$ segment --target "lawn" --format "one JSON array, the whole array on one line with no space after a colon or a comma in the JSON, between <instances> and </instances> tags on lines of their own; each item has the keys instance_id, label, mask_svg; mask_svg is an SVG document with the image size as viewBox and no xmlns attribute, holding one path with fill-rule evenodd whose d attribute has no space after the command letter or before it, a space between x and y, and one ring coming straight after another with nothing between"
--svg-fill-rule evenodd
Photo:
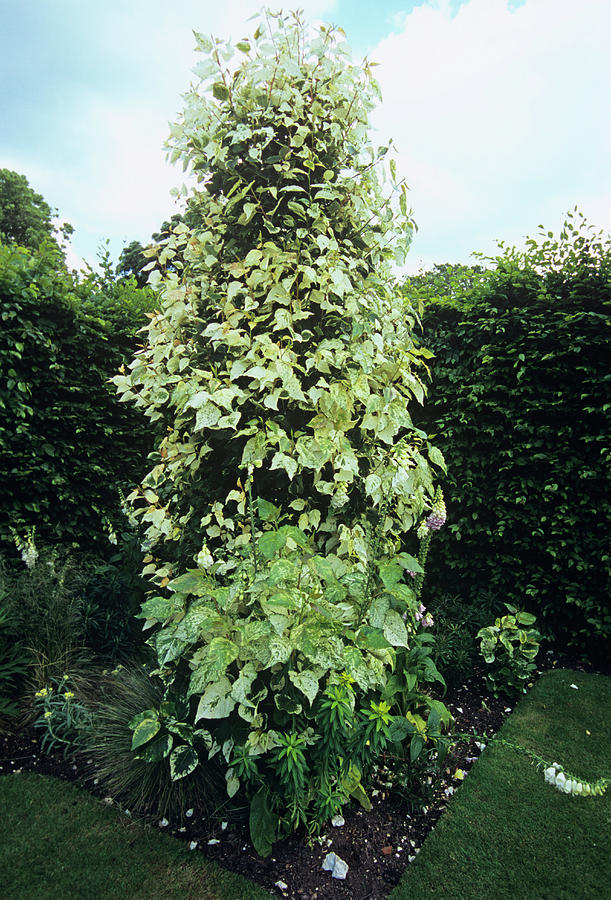
<instances>
[{"instance_id":1,"label":"lawn","mask_svg":"<svg viewBox=\"0 0 611 900\"><path fill-rule=\"evenodd\" d=\"M547 783L526 757L507 747L490 745L476 764L392 896L392 900L416 900L421 897L464 898L471 900L531 900L574 900L578 898L601 898L611 880L609 850L611 801L609 797L584 798L565 796ZM562 669L543 676L506 722L499 736L533 750L549 760L558 762L573 774L593 780L602 775L609 776L610 728L608 714L611 697L611 679Z\"/></svg>"},{"instance_id":2,"label":"lawn","mask_svg":"<svg viewBox=\"0 0 611 900\"><path fill-rule=\"evenodd\" d=\"M3 900L48 900L82 898L171 898L206 900L254 900L270 896L255 885L209 862L199 853L189 851L187 844L131 821L71 784L34 774L16 774L0 778L0 816L2 823L2 837L0 843L0 895Z\"/></svg>"},{"instance_id":3,"label":"lawn","mask_svg":"<svg viewBox=\"0 0 611 900\"><path fill-rule=\"evenodd\" d=\"M507 747L490 744L453 798L438 825L392 895L392 900L416 900L421 897L530 900L561 900L602 897L611 874L608 857L610 797L572 798L550 786L525 756ZM0 894L4 900L65 897L72 898L188 898L228 900L269 896L261 888L215 866L182 842L131 821L72 785L36 775L20 774L0 778L0 811L3 838L0 848ZM608 772L609 723L604 719L611 695L611 679L561 669L543 676L506 722L500 735L564 765L569 772L593 780Z\"/></svg>"}]
</instances>

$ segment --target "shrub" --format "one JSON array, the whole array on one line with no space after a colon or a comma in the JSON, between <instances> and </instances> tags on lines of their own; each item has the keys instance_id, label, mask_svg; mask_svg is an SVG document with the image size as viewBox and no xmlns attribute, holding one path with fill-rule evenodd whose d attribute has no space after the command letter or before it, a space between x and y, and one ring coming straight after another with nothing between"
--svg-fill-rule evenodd
<instances>
[{"instance_id":1,"label":"shrub","mask_svg":"<svg viewBox=\"0 0 611 900\"><path fill-rule=\"evenodd\" d=\"M223 760L229 795L241 790L251 803L251 833L258 851L268 853L274 839L304 822L313 829L352 795L368 804L361 782L387 745L398 751L408 735L414 760L425 742L405 713L419 709L428 719L431 735L438 734L443 707L423 696L422 685L440 678L431 658L432 636L423 630L409 572L420 573L420 562L400 549L401 535L424 521L434 502L432 463L443 468L443 457L412 424L410 407L423 399L427 351L415 346L410 330L416 314L405 315L388 263L402 259L413 231L403 183L397 183L393 161L384 169L388 148L373 149L367 141L368 114L378 90L368 65L353 66L337 31L324 26L312 37L299 19L268 15L251 40L236 45L243 61L234 63L233 47L195 35L204 57L195 70L203 81L187 95L184 114L172 131L171 150L200 180L189 209L200 213L198 225L177 224L152 265L151 282L159 288L161 309L148 326L148 346L115 382L123 399L132 399L164 430L153 468L130 497L150 553L145 570L156 587L142 609L163 680L189 704L185 721L154 707L132 722L136 747L174 737L168 763L180 779L197 771L203 744Z\"/></svg>"},{"instance_id":2,"label":"shrub","mask_svg":"<svg viewBox=\"0 0 611 900\"><path fill-rule=\"evenodd\" d=\"M425 595L433 608L435 594L460 593L467 605L484 593L497 594L497 615L504 601L535 611L543 631L573 651L600 659L611 622L608 611L609 579L608 527L609 513L607 436L609 429L605 387L610 380L607 345L611 243L570 216L559 239L549 235L538 243L531 239L524 254L508 248L494 261L496 268L465 293L424 302L423 337L436 353L433 375L434 389L418 423L436 437L448 461L448 478L443 480L451 522L433 549Z\"/></svg>"},{"instance_id":3,"label":"shrub","mask_svg":"<svg viewBox=\"0 0 611 900\"><path fill-rule=\"evenodd\" d=\"M526 692L526 684L534 675L536 667L533 661L539 652L541 634L533 626L537 618L531 614L518 610L509 604L505 604L508 612L501 617L497 617L493 625L480 629L477 636L480 641L480 651L488 667L486 678L489 686L496 697L500 693L513 694Z\"/></svg>"},{"instance_id":4,"label":"shrub","mask_svg":"<svg viewBox=\"0 0 611 900\"><path fill-rule=\"evenodd\" d=\"M152 305L150 294L125 285L111 288L92 276L82 284L68 273L57 247L43 244L38 251L0 244L0 449L3 461L3 477L0 481L0 542L6 555L12 553L12 529L20 533L35 525L41 540L105 552L108 545L100 521L105 514L115 521L119 518L118 489L143 473L151 436L140 413L120 405L108 380L137 346L133 331L145 318L145 310Z\"/></svg>"},{"instance_id":5,"label":"shrub","mask_svg":"<svg viewBox=\"0 0 611 900\"><path fill-rule=\"evenodd\" d=\"M106 560L92 560L89 569L89 573L82 587L83 615L85 622L85 643L92 651L101 664L114 665L135 658L145 649L140 626L135 617L144 599L147 584L139 574L142 567L142 555L137 538L132 532L127 530L111 536L117 541L114 553Z\"/></svg>"},{"instance_id":6,"label":"shrub","mask_svg":"<svg viewBox=\"0 0 611 900\"><path fill-rule=\"evenodd\" d=\"M0 556L0 639L7 648L6 660L0 664L0 679L6 682L16 700L25 681L25 708L29 707L31 696L40 689L48 689L53 682L60 684L66 671L80 683L91 665L98 667L132 659L150 657L150 650L144 643L139 624L134 617L143 598L143 581L136 573L142 556L133 535L122 533L116 555L107 562L82 554L75 554L60 547L50 548L36 542L32 529L25 540L17 539L23 563L7 565Z\"/></svg>"}]
</instances>

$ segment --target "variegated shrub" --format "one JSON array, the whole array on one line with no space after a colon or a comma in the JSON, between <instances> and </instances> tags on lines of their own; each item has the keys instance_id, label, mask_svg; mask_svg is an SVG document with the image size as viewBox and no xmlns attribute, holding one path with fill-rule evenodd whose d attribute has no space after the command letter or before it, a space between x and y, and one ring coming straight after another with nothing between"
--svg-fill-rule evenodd
<instances>
[{"instance_id":1,"label":"variegated shrub","mask_svg":"<svg viewBox=\"0 0 611 900\"><path fill-rule=\"evenodd\" d=\"M160 309L148 325L146 346L115 381L120 393L166 427L152 469L130 498L150 553L145 571L156 587L141 611L168 690L189 699L189 722L153 709L134 723L136 746L169 755L177 777L189 773L206 753L226 759L229 794L244 788L252 798L253 835L261 852L284 827L323 817L361 789L359 779L383 744L402 741L413 730L404 713L428 703L435 732L440 708L421 694L419 683L438 679L419 620L411 573L420 572L418 561L402 550L401 537L429 515L434 491L431 463L443 467L443 457L412 424L409 405L423 400L427 352L411 339L414 319L397 292L390 264L403 259L413 231L404 182L398 182L387 148L374 149L368 141L368 115L379 92L368 63L353 65L340 31L323 26L312 34L298 18L266 15L251 40L233 46L195 34L203 59L169 143L171 154L198 178L188 202L200 219L197 227L178 226L155 252L149 280L159 291ZM414 733L415 752L425 740Z\"/></svg>"}]
</instances>

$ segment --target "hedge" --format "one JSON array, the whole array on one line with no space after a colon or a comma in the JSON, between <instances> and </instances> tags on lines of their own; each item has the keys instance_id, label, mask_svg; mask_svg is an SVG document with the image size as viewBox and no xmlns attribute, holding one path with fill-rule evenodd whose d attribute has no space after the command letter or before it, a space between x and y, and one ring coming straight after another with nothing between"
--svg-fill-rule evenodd
<instances>
[{"instance_id":1,"label":"hedge","mask_svg":"<svg viewBox=\"0 0 611 900\"><path fill-rule=\"evenodd\" d=\"M486 275L469 278L460 270L457 291L447 289L444 296L431 297L431 288L440 278L415 278L406 284L406 293L424 298L423 341L436 355L429 398L419 423L441 447L450 470L445 485L450 525L441 532L432 550L427 581L429 603L441 595L459 595L468 605L487 595L500 612L504 600L535 612L546 633L573 651L596 657L610 632L609 598L609 362L608 345L611 262L611 242L570 215L558 240L549 232L542 241L528 240L526 253L506 248Z\"/></svg>"}]
</instances>

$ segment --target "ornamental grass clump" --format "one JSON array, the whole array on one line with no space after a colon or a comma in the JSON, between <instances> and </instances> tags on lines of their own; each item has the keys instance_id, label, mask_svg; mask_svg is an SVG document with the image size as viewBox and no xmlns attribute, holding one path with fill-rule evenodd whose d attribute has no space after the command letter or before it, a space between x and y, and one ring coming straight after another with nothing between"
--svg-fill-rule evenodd
<instances>
[{"instance_id":1,"label":"ornamental grass clump","mask_svg":"<svg viewBox=\"0 0 611 900\"><path fill-rule=\"evenodd\" d=\"M114 380L123 400L133 400L162 431L151 471L129 497L148 552L145 571L154 587L140 612L165 685L186 700L181 719L159 708L133 720L134 750L143 755L149 740L165 753L175 779L188 778L210 759L225 766L228 794L250 802L251 834L259 853L269 853L273 841L302 823L314 830L353 796L368 806L364 785L378 755L389 746L417 757L425 742L405 714L418 711L436 736L445 711L422 691L427 682L442 680L431 658L432 635L424 632L410 572L421 573L419 561L401 549L403 536L435 513L433 467L445 467L442 455L412 423L410 408L423 400L429 352L411 339L416 315L399 296L389 264L403 261L414 227L388 147L373 148L368 139L368 116L379 93L369 62L354 66L338 28L308 29L298 16L266 15L251 39L232 45L195 34L202 61L194 68L201 81L186 96L185 108L170 137L169 150L198 180L187 202L199 224L180 224L152 254L150 281L158 290L159 310L146 329L147 345Z\"/></svg>"}]
</instances>

